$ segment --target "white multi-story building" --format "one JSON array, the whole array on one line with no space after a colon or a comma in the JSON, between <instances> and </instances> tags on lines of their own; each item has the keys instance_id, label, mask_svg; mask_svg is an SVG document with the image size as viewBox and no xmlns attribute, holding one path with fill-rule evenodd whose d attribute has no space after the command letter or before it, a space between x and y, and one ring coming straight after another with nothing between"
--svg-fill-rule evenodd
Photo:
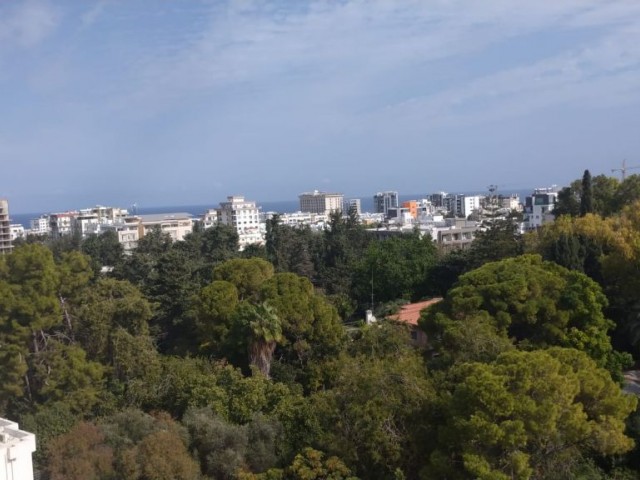
<instances>
[{"instance_id":1,"label":"white multi-story building","mask_svg":"<svg viewBox=\"0 0 640 480\"><path fill-rule=\"evenodd\" d=\"M352 210L355 211L356 215L361 215L361 200L358 198L353 198L355 199L351 199L345 200L343 212L348 213L352 211Z\"/></svg>"},{"instance_id":2,"label":"white multi-story building","mask_svg":"<svg viewBox=\"0 0 640 480\"><path fill-rule=\"evenodd\" d=\"M299 195L300 209L303 212L323 214L329 214L333 212L342 212L344 199L344 195L340 193L331 193L315 190L312 192L306 192Z\"/></svg>"},{"instance_id":3,"label":"white multi-story building","mask_svg":"<svg viewBox=\"0 0 640 480\"><path fill-rule=\"evenodd\" d=\"M375 213L382 213L386 217L388 217L390 207L391 208L395 208L399 207L399 196L397 191L388 191L384 192L379 192L374 195L374 209Z\"/></svg>"},{"instance_id":4,"label":"white multi-story building","mask_svg":"<svg viewBox=\"0 0 640 480\"><path fill-rule=\"evenodd\" d=\"M49 234L51 230L50 229L50 223L48 215L41 215L39 218L31 219L30 224L30 233L37 235Z\"/></svg>"},{"instance_id":5,"label":"white multi-story building","mask_svg":"<svg viewBox=\"0 0 640 480\"><path fill-rule=\"evenodd\" d=\"M11 224L10 226L10 230L11 240L14 241L18 239L26 238L25 237L25 230L23 225L21 224Z\"/></svg>"},{"instance_id":6,"label":"white multi-story building","mask_svg":"<svg viewBox=\"0 0 640 480\"><path fill-rule=\"evenodd\" d=\"M79 233L83 238L89 235L96 234L100 233L101 229L100 228L101 225L99 217L94 213L87 211L81 211L79 215L72 217L72 230Z\"/></svg>"},{"instance_id":7,"label":"white multi-story building","mask_svg":"<svg viewBox=\"0 0 640 480\"><path fill-rule=\"evenodd\" d=\"M12 249L10 224L9 211L8 200L0 198L0 255L7 253L11 253Z\"/></svg>"},{"instance_id":8,"label":"white multi-story building","mask_svg":"<svg viewBox=\"0 0 640 480\"><path fill-rule=\"evenodd\" d=\"M70 212L54 213L49 215L49 223L51 235L55 237L59 237L65 235L71 234L73 231L73 223L74 219L79 213L75 211Z\"/></svg>"},{"instance_id":9,"label":"white multi-story building","mask_svg":"<svg viewBox=\"0 0 640 480\"><path fill-rule=\"evenodd\" d=\"M474 212L480 209L481 201L481 196L463 195L456 195L456 208L454 212L456 216L460 216L466 218Z\"/></svg>"},{"instance_id":10,"label":"white multi-story building","mask_svg":"<svg viewBox=\"0 0 640 480\"><path fill-rule=\"evenodd\" d=\"M526 197L525 210L525 229L530 230L534 230L540 227L546 223L552 222L554 219L553 210L557 202L558 192L556 186L548 188L541 188L535 189L533 195Z\"/></svg>"},{"instance_id":11,"label":"white multi-story building","mask_svg":"<svg viewBox=\"0 0 640 480\"><path fill-rule=\"evenodd\" d=\"M202 228L206 229L210 228L214 226L218 223L218 209L207 209L201 218Z\"/></svg>"},{"instance_id":12,"label":"white multi-story building","mask_svg":"<svg viewBox=\"0 0 640 480\"><path fill-rule=\"evenodd\" d=\"M0 480L33 480L33 473L32 454L36 449L36 442L35 435L25 431L19 430L17 423L1 418L0 419L0 464Z\"/></svg>"},{"instance_id":13,"label":"white multi-story building","mask_svg":"<svg viewBox=\"0 0 640 480\"><path fill-rule=\"evenodd\" d=\"M260 209L254 201L246 201L243 195L227 196L227 202L221 202L218 211L218 221L220 224L233 226L238 233L240 250L243 250L248 244L264 244L265 239L266 227L261 218Z\"/></svg>"}]
</instances>

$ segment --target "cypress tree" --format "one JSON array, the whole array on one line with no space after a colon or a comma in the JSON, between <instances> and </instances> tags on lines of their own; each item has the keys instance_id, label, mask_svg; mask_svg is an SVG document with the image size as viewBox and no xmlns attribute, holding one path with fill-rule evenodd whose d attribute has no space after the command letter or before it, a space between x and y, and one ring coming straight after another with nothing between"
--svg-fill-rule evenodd
<instances>
[{"instance_id":1,"label":"cypress tree","mask_svg":"<svg viewBox=\"0 0 640 480\"><path fill-rule=\"evenodd\" d=\"M580 215L583 216L587 214L593 212L593 203L592 186L591 175L589 170L585 170L582 181L582 191L580 205Z\"/></svg>"}]
</instances>

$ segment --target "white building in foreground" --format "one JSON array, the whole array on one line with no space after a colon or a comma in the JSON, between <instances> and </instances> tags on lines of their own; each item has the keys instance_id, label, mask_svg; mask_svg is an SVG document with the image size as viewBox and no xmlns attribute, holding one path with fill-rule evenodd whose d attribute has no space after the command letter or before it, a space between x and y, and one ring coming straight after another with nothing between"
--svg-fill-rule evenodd
<instances>
[{"instance_id":1,"label":"white building in foreground","mask_svg":"<svg viewBox=\"0 0 640 480\"><path fill-rule=\"evenodd\" d=\"M0 480L33 480L33 475L32 454L36 449L36 444L35 435L25 431L19 430L17 423L1 418L0 419Z\"/></svg>"}]
</instances>

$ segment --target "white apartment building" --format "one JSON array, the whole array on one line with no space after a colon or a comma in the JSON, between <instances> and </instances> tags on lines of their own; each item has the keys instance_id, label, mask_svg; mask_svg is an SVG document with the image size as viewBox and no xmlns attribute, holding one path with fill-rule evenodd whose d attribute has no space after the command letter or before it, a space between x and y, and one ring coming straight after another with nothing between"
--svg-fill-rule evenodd
<instances>
[{"instance_id":1,"label":"white apartment building","mask_svg":"<svg viewBox=\"0 0 640 480\"><path fill-rule=\"evenodd\" d=\"M344 200L344 195L340 193L331 193L315 190L312 192L306 192L299 195L300 207L301 212L324 214L329 214L332 212L342 212Z\"/></svg>"},{"instance_id":2,"label":"white apartment building","mask_svg":"<svg viewBox=\"0 0 640 480\"><path fill-rule=\"evenodd\" d=\"M313 230L325 228L323 227L329 223L329 215L304 212L296 212L294 213L284 213L278 214L279 218L279 223L285 225L295 227L310 226ZM266 218L270 219L276 214L273 212L266 213Z\"/></svg>"},{"instance_id":3,"label":"white apartment building","mask_svg":"<svg viewBox=\"0 0 640 480\"><path fill-rule=\"evenodd\" d=\"M361 215L361 200L358 198L353 198L355 199L351 199L345 200L343 211L345 214L350 212L353 209L358 216Z\"/></svg>"},{"instance_id":4,"label":"white apartment building","mask_svg":"<svg viewBox=\"0 0 640 480\"><path fill-rule=\"evenodd\" d=\"M41 215L40 217L30 220L30 233L37 235L49 234L51 230L50 229L50 223L48 215Z\"/></svg>"},{"instance_id":5,"label":"white apartment building","mask_svg":"<svg viewBox=\"0 0 640 480\"><path fill-rule=\"evenodd\" d=\"M12 242L18 239L26 238L25 237L25 230L23 225L21 224L11 224L10 227L10 232L11 240Z\"/></svg>"},{"instance_id":6,"label":"white apartment building","mask_svg":"<svg viewBox=\"0 0 640 480\"><path fill-rule=\"evenodd\" d=\"M243 250L248 244L265 244L266 227L261 218L260 210L255 201L247 201L242 195L235 195L233 196L228 196L226 202L221 202L218 211L218 222L224 225L228 225L234 227L238 233L240 250Z\"/></svg>"},{"instance_id":7,"label":"white apartment building","mask_svg":"<svg viewBox=\"0 0 640 480\"><path fill-rule=\"evenodd\" d=\"M0 255L7 253L11 253L12 250L11 235L8 200L0 198Z\"/></svg>"},{"instance_id":8,"label":"white apartment building","mask_svg":"<svg viewBox=\"0 0 640 480\"><path fill-rule=\"evenodd\" d=\"M54 213L49 215L49 224L51 235L55 237L71 234L73 230L73 220L79 213L74 211L72 212Z\"/></svg>"},{"instance_id":9,"label":"white apartment building","mask_svg":"<svg viewBox=\"0 0 640 480\"><path fill-rule=\"evenodd\" d=\"M218 223L218 209L207 209L201 218L202 227L205 229L210 228L214 226Z\"/></svg>"},{"instance_id":10,"label":"white apartment building","mask_svg":"<svg viewBox=\"0 0 640 480\"><path fill-rule=\"evenodd\" d=\"M1 418L0 419L0 464L0 480L33 480L33 473L32 454L36 449L36 442L35 435L25 431L19 430L17 423Z\"/></svg>"},{"instance_id":11,"label":"white apartment building","mask_svg":"<svg viewBox=\"0 0 640 480\"><path fill-rule=\"evenodd\" d=\"M555 217L552 213L557 202L558 192L556 187L548 188L537 188L531 196L526 197L525 210L525 217L524 222L526 230L534 230L549 222L553 222Z\"/></svg>"},{"instance_id":12,"label":"white apartment building","mask_svg":"<svg viewBox=\"0 0 640 480\"><path fill-rule=\"evenodd\" d=\"M461 216L465 218L472 214L475 210L476 211L480 209L481 201L482 196L456 195L456 209L455 213L457 216Z\"/></svg>"},{"instance_id":13,"label":"white apartment building","mask_svg":"<svg viewBox=\"0 0 640 480\"><path fill-rule=\"evenodd\" d=\"M388 217L390 207L391 208L395 208L399 207L399 196L397 191L388 191L384 192L379 192L374 195L374 209L375 213L382 213L386 217Z\"/></svg>"}]
</instances>

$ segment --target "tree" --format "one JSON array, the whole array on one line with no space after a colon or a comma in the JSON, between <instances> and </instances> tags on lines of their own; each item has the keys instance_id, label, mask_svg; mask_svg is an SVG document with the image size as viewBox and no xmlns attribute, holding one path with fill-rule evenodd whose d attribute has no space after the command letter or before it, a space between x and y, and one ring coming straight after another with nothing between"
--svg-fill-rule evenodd
<instances>
[{"instance_id":1,"label":"tree","mask_svg":"<svg viewBox=\"0 0 640 480\"><path fill-rule=\"evenodd\" d=\"M583 455L613 455L626 452L633 447L633 441L625 435L625 419L636 407L637 399L622 392L605 370L600 368L584 353L572 349L553 348L543 351L513 351L504 353L493 363L463 363L448 372L449 386L443 397L444 421L438 432L438 448L431 454L429 466L425 470L426 478L474 478L504 480L537 478L550 479L575 478L573 468Z\"/></svg>"},{"instance_id":2,"label":"tree","mask_svg":"<svg viewBox=\"0 0 640 480\"><path fill-rule=\"evenodd\" d=\"M270 378L270 374L271 362L277 343L282 341L282 331L279 318L272 307L263 302L257 305L251 305L251 309L247 311L250 338L248 347L250 364L256 367L266 378Z\"/></svg>"},{"instance_id":3,"label":"tree","mask_svg":"<svg viewBox=\"0 0 640 480\"><path fill-rule=\"evenodd\" d=\"M435 398L435 393L420 356L416 351L404 349L380 358L362 355L352 357L342 356L324 366L325 370L330 369L336 372L327 384L311 397L312 411L316 412L321 425L319 446L328 453L338 455L363 478L372 479L392 478L397 469L413 478L417 473L422 462L429 436L434 434L422 420Z\"/></svg>"},{"instance_id":4,"label":"tree","mask_svg":"<svg viewBox=\"0 0 640 480\"><path fill-rule=\"evenodd\" d=\"M222 280L230 282L237 288L240 300L249 299L256 295L263 283L274 275L274 270L273 265L269 262L260 258L242 259L238 258L227 261L217 266L214 270L213 276L215 280Z\"/></svg>"},{"instance_id":5,"label":"tree","mask_svg":"<svg viewBox=\"0 0 640 480\"><path fill-rule=\"evenodd\" d=\"M51 480L68 480L107 479L114 475L113 460L113 449L105 444L105 438L103 433L96 425L85 422L80 422L69 433L61 435L51 442L48 449L49 457L47 464Z\"/></svg>"},{"instance_id":6,"label":"tree","mask_svg":"<svg viewBox=\"0 0 640 480\"><path fill-rule=\"evenodd\" d=\"M362 259L358 264L354 276L354 291L361 305L368 305L371 298L372 290L376 302L386 302L402 298L409 300L422 298L429 290L427 283L430 270L435 263L437 251L435 246L429 237L422 237L418 231L410 234L391 238L383 241L372 242L368 247Z\"/></svg>"},{"instance_id":7,"label":"tree","mask_svg":"<svg viewBox=\"0 0 640 480\"><path fill-rule=\"evenodd\" d=\"M580 200L580 216L584 216L588 213L593 213L593 199L592 182L591 175L589 170L585 170L582 180L582 188Z\"/></svg>"},{"instance_id":8,"label":"tree","mask_svg":"<svg viewBox=\"0 0 640 480\"><path fill-rule=\"evenodd\" d=\"M201 348L219 348L226 338L231 328L232 316L239 303L239 294L235 285L229 281L217 280L200 290L199 295L192 297L192 316L195 322L195 326Z\"/></svg>"},{"instance_id":9,"label":"tree","mask_svg":"<svg viewBox=\"0 0 640 480\"><path fill-rule=\"evenodd\" d=\"M109 230L97 235L91 235L84 240L81 247L83 253L87 254L92 258L94 265L94 270L99 271L102 266L119 266L124 259L124 249L122 245L119 241L117 232L113 230Z\"/></svg>"},{"instance_id":10,"label":"tree","mask_svg":"<svg viewBox=\"0 0 640 480\"><path fill-rule=\"evenodd\" d=\"M283 337L282 342L278 349L278 355L281 361L304 369L307 363L313 359L318 359L337 354L343 346L345 332L335 308L322 296L314 292L313 286L309 280L291 273L279 273L263 283L259 295L260 301L266 301L275 311L280 319Z\"/></svg>"},{"instance_id":11,"label":"tree","mask_svg":"<svg viewBox=\"0 0 640 480\"><path fill-rule=\"evenodd\" d=\"M486 315L498 335L511 339L521 348L545 348L553 345L575 348L586 352L602 366L609 365L614 370L619 367L619 355L613 351L607 332L615 325L604 317L603 309L607 304L607 299L598 285L584 274L566 269L535 255L524 255L487 264L462 276L443 302L434 306L423 314L421 323L429 334L436 350L446 331L460 321L463 325L470 316Z\"/></svg>"}]
</instances>

